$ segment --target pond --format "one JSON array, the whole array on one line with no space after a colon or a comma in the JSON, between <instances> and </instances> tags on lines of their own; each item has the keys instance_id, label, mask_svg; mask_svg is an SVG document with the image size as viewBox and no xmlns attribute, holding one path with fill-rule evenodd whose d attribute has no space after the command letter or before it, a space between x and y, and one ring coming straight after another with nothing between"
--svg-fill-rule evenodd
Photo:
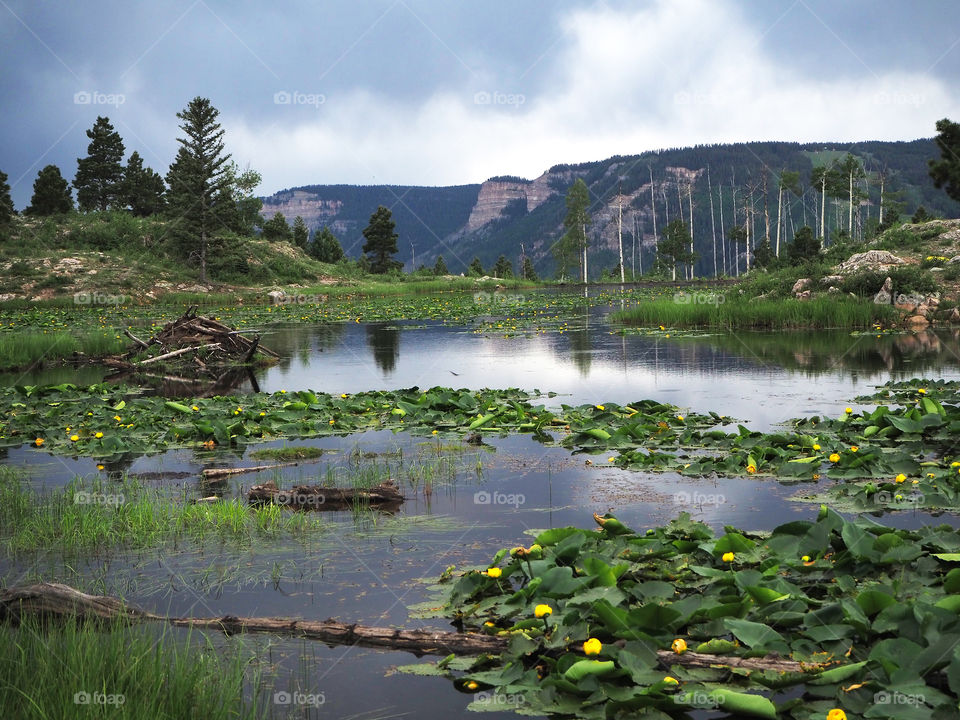
<instances>
[{"instance_id":1,"label":"pond","mask_svg":"<svg viewBox=\"0 0 960 720\"><path fill-rule=\"evenodd\" d=\"M717 528L729 524L748 529L768 529L792 519L810 518L816 507L790 499L802 489L767 478L695 479L676 474L629 471L522 436L484 436L484 446L378 430L345 437L330 436L295 443L326 450L318 460L231 479L214 494L240 497L250 485L272 479L282 486L314 483L341 473L366 472L394 479L407 499L395 515L370 511L322 513L323 531L297 539L270 536L248 541L225 540L123 551L114 549L77 559L51 551L0 558L5 585L42 579L121 596L153 612L182 616L278 616L447 629L443 622L413 618L407 608L426 599L428 585L448 567L484 566L499 548L528 542L532 530L568 525L589 526L592 513L611 512L636 529L665 523L683 510ZM715 410L757 430L770 430L789 417L838 414L880 383L920 376L960 379L960 342L956 333L880 334L777 332L616 334L606 321L607 307L569 315L552 328L512 327L498 320L462 325L415 321L281 326L267 331L262 342L280 353L283 361L240 382L235 392L309 389L333 393L441 385L468 389L513 387L550 393L538 401L550 405L633 401L648 398L703 412ZM294 707L272 703L272 717L459 717L469 700L444 680L391 673L391 667L414 661L408 654L263 637L250 640L270 662L267 692L295 691L324 697L322 705ZM143 487L194 499L212 492L196 478L211 458L183 449L96 467L94 459L53 457L32 447L4 449L4 463L24 468L32 484L51 491L79 477L104 479L101 488L133 493L131 475ZM101 381L102 372L59 369L3 377L6 384ZM890 526L913 527L931 519L922 512L897 512L882 518ZM247 466L256 447L216 457L217 466Z\"/></svg>"}]
</instances>

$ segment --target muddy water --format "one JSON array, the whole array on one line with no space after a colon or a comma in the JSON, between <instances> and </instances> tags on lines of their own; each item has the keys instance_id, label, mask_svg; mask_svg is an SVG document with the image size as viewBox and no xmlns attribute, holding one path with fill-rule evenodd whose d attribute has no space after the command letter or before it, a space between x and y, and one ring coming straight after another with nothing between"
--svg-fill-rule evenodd
<instances>
[{"instance_id":1,"label":"muddy water","mask_svg":"<svg viewBox=\"0 0 960 720\"><path fill-rule=\"evenodd\" d=\"M717 528L730 524L750 529L768 529L787 520L810 517L817 508L788 499L813 489L758 479L695 480L670 474L636 473L604 466L603 458L580 456L521 437L487 438L488 447L459 446L438 450L451 463L429 483L414 478L392 459L401 455L408 466L435 453L431 441L388 432L371 432L344 438L329 437L303 442L330 450L318 461L267 473L234 477L221 494L240 497L251 484L271 478L281 484L315 482L329 473L372 464L390 467L407 499L397 514L325 512L325 530L302 540L262 538L251 544L209 541L201 547L186 543L134 552L111 551L96 557L64 559L50 553L0 560L4 584L37 579L68 582L84 589L118 594L154 612L178 615L220 616L225 614L325 618L407 627L446 627L444 621L411 619L407 607L428 599L427 584L451 564L460 568L484 564L498 548L527 542L533 530L569 524L590 525L590 513L615 512L625 523L639 529L668 521L683 510ZM675 338L613 335L597 313L573 320L565 332L520 331L513 337L473 333L470 329L431 324L415 327L358 324L317 328L301 326L279 329L263 340L285 355L282 364L258 373L255 382L265 391L306 388L335 392L437 385L472 388L509 386L557 392L549 404L653 399L738 417L754 429L765 429L791 416L841 412L857 396L888 380L918 376L960 378L960 353L954 336L852 336L847 333L745 333ZM411 655L266 638L249 639L272 669L260 692L295 691L324 700L313 707L269 703L273 717L459 717L469 700L443 680L390 674L391 666L415 661ZM140 475L143 483L196 497L210 493L196 481L203 462L186 449L128 461L97 471L94 461L53 457L26 448L5 450L4 462L26 467L36 486L56 489L77 476L102 477L122 491L123 473ZM883 517L883 522L914 527L930 518L901 512ZM221 456L218 465L251 465L251 459L236 454ZM39 374L18 382L47 381Z\"/></svg>"}]
</instances>

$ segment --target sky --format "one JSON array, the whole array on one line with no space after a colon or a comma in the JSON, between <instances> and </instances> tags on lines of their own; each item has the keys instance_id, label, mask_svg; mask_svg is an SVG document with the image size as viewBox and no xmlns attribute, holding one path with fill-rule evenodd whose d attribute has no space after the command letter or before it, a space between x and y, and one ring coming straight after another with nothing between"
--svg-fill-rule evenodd
<instances>
[{"instance_id":1,"label":"sky","mask_svg":"<svg viewBox=\"0 0 960 720\"><path fill-rule=\"evenodd\" d=\"M960 17L954 0L752 0L602 0L594 3L557 0L454 2L447 0L294 0L271 5L260 0L172 0L168 2L0 0L0 170L7 174L17 208L27 205L38 170L53 162L71 180L89 141L85 134L100 114L109 117L130 151L138 150L147 164L164 175L177 150L178 113L194 96L208 97L220 111L227 149L242 168L248 165L262 174L261 195L305 184L467 184L500 174L535 178L551 166L696 144L760 140L822 141L905 140L932 136L937 118L960 118Z\"/></svg>"}]
</instances>

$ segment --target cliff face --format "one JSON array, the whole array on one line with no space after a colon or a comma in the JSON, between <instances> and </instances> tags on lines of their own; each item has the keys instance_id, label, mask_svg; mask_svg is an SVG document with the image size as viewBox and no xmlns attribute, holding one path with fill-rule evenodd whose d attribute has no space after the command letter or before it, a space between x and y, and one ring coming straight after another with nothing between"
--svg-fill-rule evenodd
<instances>
[{"instance_id":1,"label":"cliff face","mask_svg":"<svg viewBox=\"0 0 960 720\"><path fill-rule=\"evenodd\" d=\"M509 204L516 201L522 201L525 212L532 212L556 192L550 185L551 173L547 172L533 181L521 180L488 180L481 185L476 204L463 231L468 233L479 229L491 222L499 219Z\"/></svg>"}]
</instances>

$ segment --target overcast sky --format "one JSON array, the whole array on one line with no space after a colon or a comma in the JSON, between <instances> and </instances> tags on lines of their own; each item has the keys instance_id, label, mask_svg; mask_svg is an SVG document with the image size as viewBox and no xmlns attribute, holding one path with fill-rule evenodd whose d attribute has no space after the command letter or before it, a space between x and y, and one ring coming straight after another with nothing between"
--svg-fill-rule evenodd
<instances>
[{"instance_id":1,"label":"overcast sky","mask_svg":"<svg viewBox=\"0 0 960 720\"><path fill-rule=\"evenodd\" d=\"M38 169L52 162L71 180L88 141L84 134L99 114L109 116L130 150L138 150L148 164L164 174L176 151L177 114L195 95L209 97L222 114L228 151L263 174L262 194L302 184L459 184L503 174L535 177L553 164L594 160L660 148L729 141L907 139L932 136L937 118L960 118L960 17L955 0L756 0L651 0L584 2L553 0L454 2L447 0L335 0L268 3L243 0L171 0L167 2L0 0L1 170L7 173L18 209L27 204Z\"/></svg>"}]
</instances>

